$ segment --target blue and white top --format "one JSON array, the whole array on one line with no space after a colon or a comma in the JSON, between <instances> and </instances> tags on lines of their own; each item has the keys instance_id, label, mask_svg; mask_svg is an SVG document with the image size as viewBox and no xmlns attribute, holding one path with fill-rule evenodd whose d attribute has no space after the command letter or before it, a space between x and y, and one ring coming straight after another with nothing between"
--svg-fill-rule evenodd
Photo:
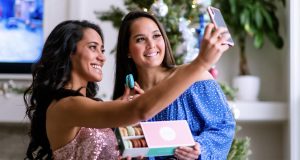
<instances>
[{"instance_id":1,"label":"blue and white top","mask_svg":"<svg viewBox=\"0 0 300 160\"><path fill-rule=\"evenodd\" d=\"M165 109L155 116L148 121L178 120L187 120L188 123L195 140L200 144L201 153L198 159L201 160L226 160L229 151L234 137L235 131L235 120L227 102L226 98L218 83L214 80L203 80L195 83L190 87L181 95ZM164 159L164 157L156 157L156 159Z\"/></svg>"}]
</instances>

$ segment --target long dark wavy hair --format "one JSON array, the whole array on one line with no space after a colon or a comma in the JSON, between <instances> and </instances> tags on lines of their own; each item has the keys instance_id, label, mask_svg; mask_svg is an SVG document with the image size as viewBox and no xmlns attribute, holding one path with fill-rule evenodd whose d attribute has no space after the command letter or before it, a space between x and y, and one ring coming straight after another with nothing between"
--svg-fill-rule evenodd
<instances>
[{"instance_id":1,"label":"long dark wavy hair","mask_svg":"<svg viewBox=\"0 0 300 160\"><path fill-rule=\"evenodd\" d=\"M169 40L165 31L163 27L160 23L154 16L147 12L141 11L130 11L124 18L121 24L119 31L118 39L117 44L116 65L115 82L114 88L113 99L116 99L122 95L125 88L124 86L125 82L125 78L127 74L131 73L134 77L134 79L137 79L137 69L135 64L132 58L128 58L129 48L129 41L131 34L130 29L133 22L137 19L142 17L151 19L152 21L156 23L161 33L165 43L165 55L162 64L163 67L167 68L171 68L175 66L175 62Z\"/></svg>"},{"instance_id":2,"label":"long dark wavy hair","mask_svg":"<svg viewBox=\"0 0 300 160\"><path fill-rule=\"evenodd\" d=\"M89 28L95 30L100 36L103 42L103 35L101 30L98 25L86 21L68 20L57 25L49 35L44 45L41 58L33 67L32 76L33 80L31 86L24 92L24 99L26 107L26 114L31 122L29 133L30 141L26 154L26 159L52 159L52 153L46 132L46 115L47 109L50 104L55 98L57 92L62 89L70 79L70 74L72 69L71 65L70 55L76 53L76 47L78 42L83 38L84 30ZM95 97L98 87L95 82L89 82L86 88L87 92L87 97L91 98ZM80 88L76 91L73 92L79 92Z\"/></svg>"}]
</instances>

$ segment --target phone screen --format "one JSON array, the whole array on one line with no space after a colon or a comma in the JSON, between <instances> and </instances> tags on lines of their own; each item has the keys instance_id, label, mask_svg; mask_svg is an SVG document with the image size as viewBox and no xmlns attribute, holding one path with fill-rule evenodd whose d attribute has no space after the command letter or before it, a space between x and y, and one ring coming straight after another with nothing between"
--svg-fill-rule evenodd
<instances>
[{"instance_id":1,"label":"phone screen","mask_svg":"<svg viewBox=\"0 0 300 160\"><path fill-rule=\"evenodd\" d=\"M215 24L216 28L220 27L224 27L228 29L228 28L225 22L220 10L217 8L216 8L209 6L208 8L208 12L210 16L212 22ZM228 45L229 45L233 46L234 44L234 42L231 36L230 37L228 40Z\"/></svg>"}]
</instances>

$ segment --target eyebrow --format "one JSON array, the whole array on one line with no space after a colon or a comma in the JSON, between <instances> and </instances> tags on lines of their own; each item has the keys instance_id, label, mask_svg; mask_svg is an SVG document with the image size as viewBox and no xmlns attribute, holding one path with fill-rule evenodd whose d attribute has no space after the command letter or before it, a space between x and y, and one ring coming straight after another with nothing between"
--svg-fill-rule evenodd
<instances>
[{"instance_id":1,"label":"eyebrow","mask_svg":"<svg viewBox=\"0 0 300 160\"><path fill-rule=\"evenodd\" d=\"M99 43L93 41L91 42L86 43L88 44L94 44L99 45Z\"/></svg>"},{"instance_id":2,"label":"eyebrow","mask_svg":"<svg viewBox=\"0 0 300 160\"><path fill-rule=\"evenodd\" d=\"M138 34L132 37L135 38L140 36L144 36L144 34ZM160 30L155 30L151 33L154 33L159 32L160 34Z\"/></svg>"},{"instance_id":3,"label":"eyebrow","mask_svg":"<svg viewBox=\"0 0 300 160\"><path fill-rule=\"evenodd\" d=\"M89 42L86 44L92 44L99 45L99 43L97 42L91 41L93 42ZM103 44L99 47L104 48L104 44Z\"/></svg>"}]
</instances>

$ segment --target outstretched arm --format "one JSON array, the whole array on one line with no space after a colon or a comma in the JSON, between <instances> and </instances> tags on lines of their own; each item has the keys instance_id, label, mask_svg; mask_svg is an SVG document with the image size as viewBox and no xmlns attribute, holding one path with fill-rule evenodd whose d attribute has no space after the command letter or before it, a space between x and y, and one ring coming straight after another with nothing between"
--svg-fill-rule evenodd
<instances>
[{"instance_id":1,"label":"outstretched arm","mask_svg":"<svg viewBox=\"0 0 300 160\"><path fill-rule=\"evenodd\" d=\"M229 37L227 35L220 37L220 35L227 31L223 29L218 29L213 32L213 25L209 24L206 28L201 47L201 52L197 58L191 63L177 69L175 73L170 76L167 80L163 81L142 95L129 102L120 101L102 102L98 102L82 97L71 97L60 100L55 105L61 107L49 107L50 110L55 108L58 110L53 117L57 117L58 121L64 121L64 125L75 126L80 126L100 128L114 127L132 124L142 120L145 120L153 116L162 110L182 93L192 84L197 81L201 74L209 69L211 65L216 63L224 52L229 48L227 45L223 45L224 41Z\"/></svg>"}]
</instances>

